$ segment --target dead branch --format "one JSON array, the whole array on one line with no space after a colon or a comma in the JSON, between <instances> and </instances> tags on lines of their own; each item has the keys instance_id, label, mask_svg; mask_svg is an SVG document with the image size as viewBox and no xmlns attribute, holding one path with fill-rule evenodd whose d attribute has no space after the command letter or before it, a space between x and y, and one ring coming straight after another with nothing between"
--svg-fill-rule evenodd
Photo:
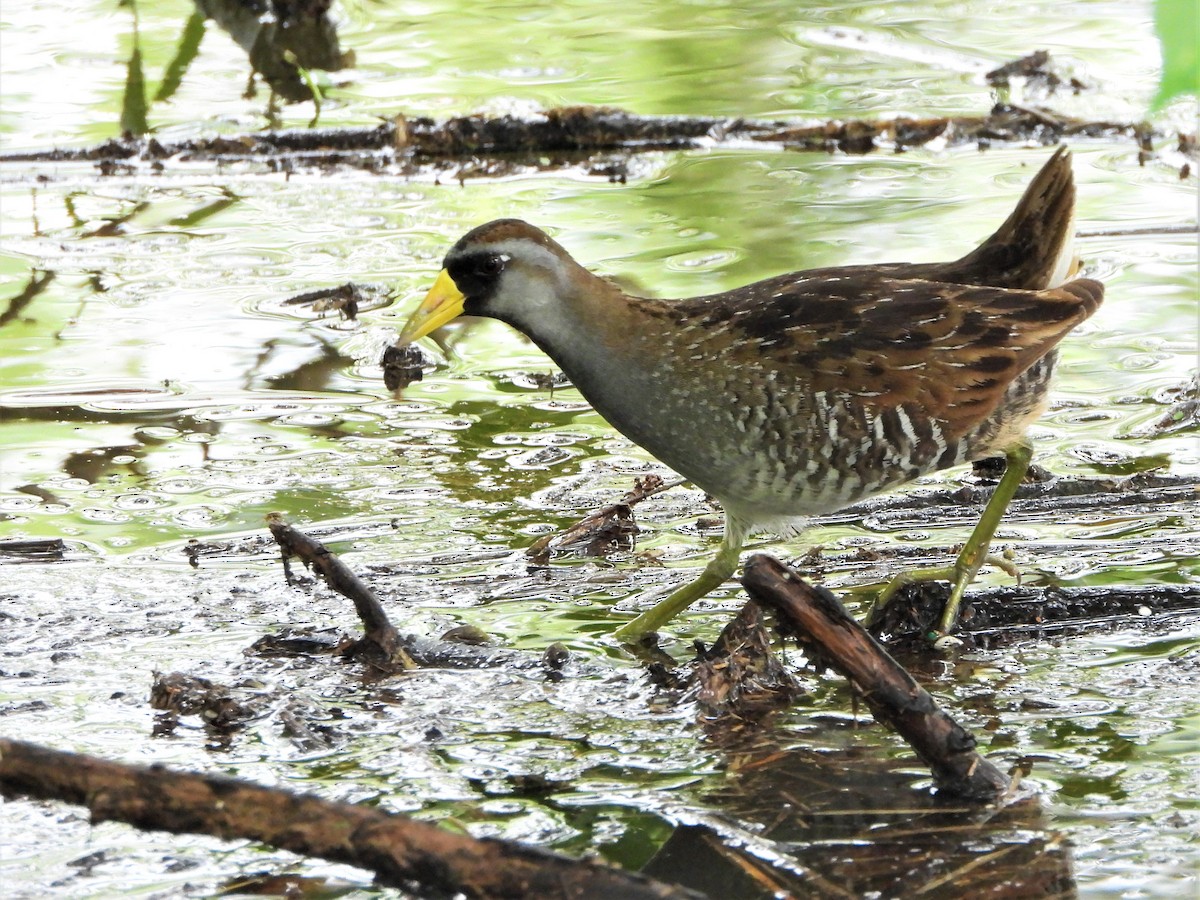
<instances>
[{"instance_id":1,"label":"dead branch","mask_svg":"<svg viewBox=\"0 0 1200 900\"><path fill-rule=\"evenodd\" d=\"M535 847L494 839L477 839L373 808L334 802L225 777L177 772L158 767L131 766L0 738L0 792L5 796L56 800L89 807L93 822L121 821L146 830L213 835L228 840L255 840L300 854L352 865L373 872L381 884L439 895L463 894L477 898L542 898L656 900L699 898L698 894L591 860L576 860Z\"/></svg>"},{"instance_id":2,"label":"dead branch","mask_svg":"<svg viewBox=\"0 0 1200 900\"><path fill-rule=\"evenodd\" d=\"M351 599L364 627L364 638L349 649L348 654L365 658L373 664L392 670L410 669L415 665L402 646L400 636L389 620L377 596L335 555L322 544L288 525L280 516L272 515L268 517L268 526L280 547L286 576L291 583L290 557L296 556L322 578L330 588Z\"/></svg>"},{"instance_id":3,"label":"dead branch","mask_svg":"<svg viewBox=\"0 0 1200 900\"><path fill-rule=\"evenodd\" d=\"M951 718L915 680L850 615L829 591L808 585L796 573L768 555L756 554L746 563L742 583L753 599L776 612L782 629L797 638L820 662L833 668L849 680L868 705L875 717L901 735L931 769L939 791L966 799L993 801L1007 791L1008 778L975 751L975 738Z\"/></svg>"},{"instance_id":4,"label":"dead branch","mask_svg":"<svg viewBox=\"0 0 1200 900\"><path fill-rule=\"evenodd\" d=\"M536 566L548 564L551 553L556 550L577 550L587 556L604 556L613 549L632 549L633 538L639 532L631 508L643 500L684 483L683 478L666 483L657 474L635 479L634 487L617 502L590 513L563 533L544 536L526 549L526 554Z\"/></svg>"},{"instance_id":5,"label":"dead branch","mask_svg":"<svg viewBox=\"0 0 1200 900\"><path fill-rule=\"evenodd\" d=\"M361 640L328 648L310 635L301 637L287 633L264 636L252 646L255 651L266 655L304 653L334 652L360 659L387 675L419 666L462 669L477 669L503 666L514 669L557 671L558 666L549 664L544 656L500 647L476 646L453 640L427 638L410 634L402 635L391 625L379 599L340 559L320 542L289 525L278 515L268 517L268 524L283 553L285 573L291 583L290 556L296 556L325 580L329 587L352 600L366 632Z\"/></svg>"}]
</instances>

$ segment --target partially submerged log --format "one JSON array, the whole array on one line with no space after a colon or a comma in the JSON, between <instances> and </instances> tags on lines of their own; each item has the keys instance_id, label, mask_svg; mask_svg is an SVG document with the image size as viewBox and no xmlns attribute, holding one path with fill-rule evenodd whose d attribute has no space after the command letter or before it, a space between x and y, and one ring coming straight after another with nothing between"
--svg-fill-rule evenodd
<instances>
[{"instance_id":1,"label":"partially submerged log","mask_svg":"<svg viewBox=\"0 0 1200 900\"><path fill-rule=\"evenodd\" d=\"M975 750L975 738L939 707L930 694L920 686L847 611L828 590L808 585L797 574L770 556L757 553L746 562L742 583L753 599L775 611L784 634L795 636L817 662L833 668L850 681L876 717L899 733L930 768L939 791L970 800L995 801L1009 789L1009 779Z\"/></svg>"},{"instance_id":2,"label":"partially submerged log","mask_svg":"<svg viewBox=\"0 0 1200 900\"><path fill-rule=\"evenodd\" d=\"M638 153L738 143L789 150L857 153L922 146L936 139L952 146L1035 142L1048 145L1069 137L1132 134L1140 127L1133 123L1079 120L1045 109L998 103L987 114L974 116L815 121L676 116L641 116L615 108L584 106L557 108L527 117L472 115L443 120L399 115L373 128L293 130L170 141L129 137L109 140L94 147L0 154L0 162L96 161L110 164L112 173L127 171L123 166L146 162L161 167L164 161L205 162L269 161L273 165L325 168L347 166L378 172L415 174L423 168L445 168L447 162L468 163L454 166L456 178L505 175L524 167L547 169L584 165L590 173L624 181L622 158ZM494 164L480 164L480 158L491 158Z\"/></svg>"},{"instance_id":3,"label":"partially submerged log","mask_svg":"<svg viewBox=\"0 0 1200 900\"><path fill-rule=\"evenodd\" d=\"M462 894L473 898L569 898L573 900L689 900L702 896L683 888L665 884L592 860L576 860L535 847L494 839L477 839L372 807L339 803L230 778L121 764L19 741L0 739L0 791L6 798L29 797L88 806L93 822L121 821L146 830L207 834L230 840L255 840L300 854L352 865L373 872L380 884L436 895Z\"/></svg>"},{"instance_id":4,"label":"partially submerged log","mask_svg":"<svg viewBox=\"0 0 1200 900\"><path fill-rule=\"evenodd\" d=\"M1042 641L1059 636L1143 627L1158 628L1174 617L1193 616L1200 610L1200 585L1170 584L1163 583L1126 586L1031 587L1015 586L994 586L972 591L965 596L955 635L969 646L992 648L1023 641ZM870 626L871 634L885 639L889 648L928 648L927 635L934 630L951 592L948 582L920 582L902 588Z\"/></svg>"},{"instance_id":5,"label":"partially submerged log","mask_svg":"<svg viewBox=\"0 0 1200 900\"><path fill-rule=\"evenodd\" d=\"M6 563L15 562L28 562L41 563L62 561L67 556L67 544L60 538L45 539L15 540L0 541L0 560Z\"/></svg>"}]
</instances>

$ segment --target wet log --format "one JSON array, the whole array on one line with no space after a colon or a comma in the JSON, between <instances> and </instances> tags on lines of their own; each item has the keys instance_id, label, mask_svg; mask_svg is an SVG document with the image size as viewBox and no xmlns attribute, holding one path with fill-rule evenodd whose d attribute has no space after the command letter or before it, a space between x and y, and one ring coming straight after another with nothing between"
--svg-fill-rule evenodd
<instances>
[{"instance_id":1,"label":"wet log","mask_svg":"<svg viewBox=\"0 0 1200 900\"><path fill-rule=\"evenodd\" d=\"M6 563L15 562L29 562L40 563L61 561L66 558L67 546L63 540L58 538L45 539L17 540L0 541L0 558L10 557L2 560Z\"/></svg>"},{"instance_id":2,"label":"wet log","mask_svg":"<svg viewBox=\"0 0 1200 900\"><path fill-rule=\"evenodd\" d=\"M1147 584L1143 585L1065 587L1054 585L1046 587L994 586L970 591L964 599L955 634L967 647L992 649L1021 641L1043 641L1070 634L1096 634L1111 630L1161 629L1174 619L1195 617L1200 611L1200 585ZM928 652L928 635L934 631L951 592L948 582L919 582L902 588L868 629L894 652ZM1161 548L1169 552L1169 544Z\"/></svg>"},{"instance_id":3,"label":"wet log","mask_svg":"<svg viewBox=\"0 0 1200 900\"><path fill-rule=\"evenodd\" d=\"M818 662L833 668L849 680L868 705L876 719L897 731L931 769L939 792L964 799L988 802L996 800L1008 790L1009 779L976 751L975 738L947 714L901 665L852 617L830 591L806 584L795 572L768 555L756 554L746 562L742 583L753 600L776 612L783 633L794 636Z\"/></svg>"},{"instance_id":4,"label":"wet log","mask_svg":"<svg viewBox=\"0 0 1200 900\"><path fill-rule=\"evenodd\" d=\"M213 835L228 840L254 840L304 855L313 856L373 871L379 883L431 895L464 895L475 898L538 898L669 900L701 897L692 891L652 880L593 860L576 860L535 847L494 839L477 839L375 808L334 802L235 779L121 764L17 741L0 739L0 791L4 796L54 800L87 806L94 822L121 821L146 830Z\"/></svg>"}]
</instances>

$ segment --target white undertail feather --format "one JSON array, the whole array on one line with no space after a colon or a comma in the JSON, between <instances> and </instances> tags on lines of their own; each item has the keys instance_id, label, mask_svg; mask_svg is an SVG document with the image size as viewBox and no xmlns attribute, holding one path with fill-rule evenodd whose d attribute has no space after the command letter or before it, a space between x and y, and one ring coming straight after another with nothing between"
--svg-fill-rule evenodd
<instances>
[{"instance_id":1,"label":"white undertail feather","mask_svg":"<svg viewBox=\"0 0 1200 900\"><path fill-rule=\"evenodd\" d=\"M1064 284L1076 275L1081 263L1074 253L1075 227L1075 209L1072 203L1070 218L1065 229L1065 236L1046 289L1058 287Z\"/></svg>"}]
</instances>

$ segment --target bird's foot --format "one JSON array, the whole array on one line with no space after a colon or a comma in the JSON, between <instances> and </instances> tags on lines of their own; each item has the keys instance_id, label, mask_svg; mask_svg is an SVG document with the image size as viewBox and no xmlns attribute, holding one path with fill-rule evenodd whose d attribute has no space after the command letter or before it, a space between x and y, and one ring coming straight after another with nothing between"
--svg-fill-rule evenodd
<instances>
[{"instance_id":1,"label":"bird's foot","mask_svg":"<svg viewBox=\"0 0 1200 900\"><path fill-rule=\"evenodd\" d=\"M950 635L954 629L965 592L981 566L985 563L996 567L1008 574L1019 579L1020 571L1010 559L997 555L989 554L977 561L962 554L952 566L915 569L899 573L883 585L865 585L854 589L856 593L875 592L875 599L865 621L869 627L881 621L889 604L893 602L902 590L911 585L937 581L949 581L952 585L950 597L943 608L938 628L929 632L928 637L931 642L938 644Z\"/></svg>"}]
</instances>

